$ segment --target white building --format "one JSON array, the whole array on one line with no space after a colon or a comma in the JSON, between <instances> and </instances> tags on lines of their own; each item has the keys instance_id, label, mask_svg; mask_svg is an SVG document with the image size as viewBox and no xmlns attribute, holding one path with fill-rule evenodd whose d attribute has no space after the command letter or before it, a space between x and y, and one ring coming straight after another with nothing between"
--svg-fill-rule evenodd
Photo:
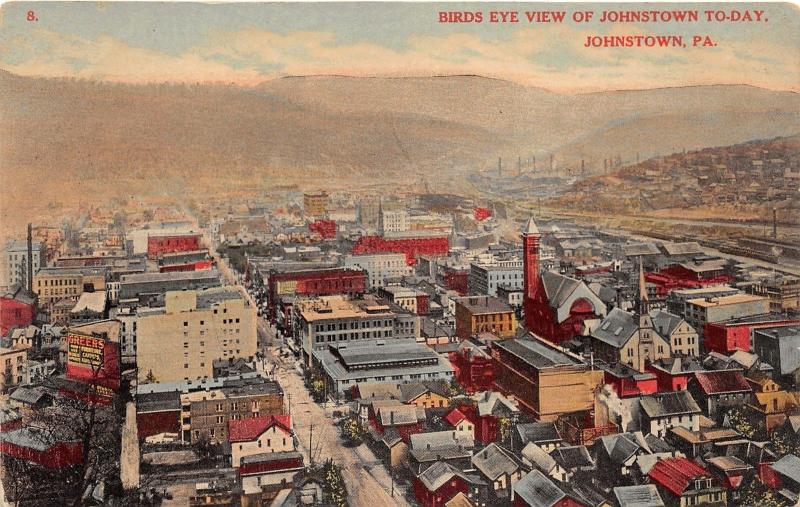
<instances>
[{"instance_id":1,"label":"white building","mask_svg":"<svg viewBox=\"0 0 800 507\"><path fill-rule=\"evenodd\" d=\"M12 240L7 246L5 250L3 264L4 279L1 284L9 287L18 284L22 286L26 285L27 269L27 242L20 240ZM32 247L33 275L42 267L42 262L44 258L42 242L33 242Z\"/></svg>"},{"instance_id":2,"label":"white building","mask_svg":"<svg viewBox=\"0 0 800 507\"><path fill-rule=\"evenodd\" d=\"M406 210L382 210L381 215L381 230L383 233L392 232L404 232L409 230L409 216Z\"/></svg>"},{"instance_id":3,"label":"white building","mask_svg":"<svg viewBox=\"0 0 800 507\"><path fill-rule=\"evenodd\" d=\"M349 268L359 268L367 272L368 288L385 287L387 279L404 277L413 274L413 268L407 264L405 253L384 253L382 254L349 255L344 258L344 267Z\"/></svg>"}]
</instances>

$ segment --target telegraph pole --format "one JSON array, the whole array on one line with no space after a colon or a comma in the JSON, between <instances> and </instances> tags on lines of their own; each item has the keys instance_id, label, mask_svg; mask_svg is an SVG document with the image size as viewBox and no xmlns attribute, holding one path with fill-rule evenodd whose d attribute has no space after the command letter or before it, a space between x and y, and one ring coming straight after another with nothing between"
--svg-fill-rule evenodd
<instances>
[{"instance_id":1,"label":"telegraph pole","mask_svg":"<svg viewBox=\"0 0 800 507\"><path fill-rule=\"evenodd\" d=\"M314 459L313 456L313 449L312 445L313 431L313 424L310 425L309 444L309 455L312 466L313 464Z\"/></svg>"}]
</instances>

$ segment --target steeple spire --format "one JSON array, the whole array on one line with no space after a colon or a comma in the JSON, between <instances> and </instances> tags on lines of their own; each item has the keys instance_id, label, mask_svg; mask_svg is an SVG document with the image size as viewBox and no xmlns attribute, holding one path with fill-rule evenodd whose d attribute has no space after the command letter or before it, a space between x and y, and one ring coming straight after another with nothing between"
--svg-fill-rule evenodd
<instances>
[{"instance_id":1,"label":"steeple spire","mask_svg":"<svg viewBox=\"0 0 800 507\"><path fill-rule=\"evenodd\" d=\"M640 255L639 260L639 314L647 314L649 309L649 304L647 291L643 268L642 258Z\"/></svg>"}]
</instances>

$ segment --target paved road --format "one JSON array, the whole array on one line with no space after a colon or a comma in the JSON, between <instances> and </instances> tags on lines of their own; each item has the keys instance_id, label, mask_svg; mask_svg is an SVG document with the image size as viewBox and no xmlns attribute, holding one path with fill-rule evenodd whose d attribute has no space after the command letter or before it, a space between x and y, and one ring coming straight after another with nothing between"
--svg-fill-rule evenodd
<instances>
[{"instance_id":1,"label":"paved road","mask_svg":"<svg viewBox=\"0 0 800 507\"><path fill-rule=\"evenodd\" d=\"M390 496L391 480L384 466L365 445L354 448L344 447L339 437L339 433L330 414L334 408L325 409L314 403L304 386L299 373L295 370L281 369L276 376L287 396L287 402L291 398L291 412L295 431L299 441L299 449L309 460L311 456L316 463L332 457L342 468L342 475L348 491L350 505L357 507L409 506L409 504L402 495L403 491L396 487L394 497Z\"/></svg>"}]
</instances>

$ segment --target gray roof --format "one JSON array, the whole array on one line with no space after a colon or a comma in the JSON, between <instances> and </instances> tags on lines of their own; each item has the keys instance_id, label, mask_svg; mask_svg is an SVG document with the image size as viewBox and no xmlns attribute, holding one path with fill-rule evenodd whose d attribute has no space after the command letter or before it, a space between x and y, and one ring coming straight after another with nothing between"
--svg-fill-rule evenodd
<instances>
[{"instance_id":1,"label":"gray roof","mask_svg":"<svg viewBox=\"0 0 800 507\"><path fill-rule=\"evenodd\" d=\"M534 443L530 442L524 447L521 452L522 457L530 463L530 465L534 466L541 471L549 474L557 465L556 461L542 448Z\"/></svg>"},{"instance_id":2,"label":"gray roof","mask_svg":"<svg viewBox=\"0 0 800 507\"><path fill-rule=\"evenodd\" d=\"M624 255L629 256L655 255L659 255L661 253L658 248L654 243L635 243L631 244L625 244L622 248Z\"/></svg>"},{"instance_id":3,"label":"gray roof","mask_svg":"<svg viewBox=\"0 0 800 507\"><path fill-rule=\"evenodd\" d=\"M701 412L699 407L689 392L684 390L668 392L641 397L640 402L641 407L648 417L655 418L675 415L698 414Z\"/></svg>"},{"instance_id":4,"label":"gray roof","mask_svg":"<svg viewBox=\"0 0 800 507\"><path fill-rule=\"evenodd\" d=\"M502 349L518 357L529 365L538 369L561 366L568 366L582 364L578 359L556 348L552 345L546 343L542 340L534 339L526 339L522 338L494 342L492 346Z\"/></svg>"},{"instance_id":5,"label":"gray roof","mask_svg":"<svg viewBox=\"0 0 800 507\"><path fill-rule=\"evenodd\" d=\"M382 363L395 363L401 361L414 361L438 358L437 354L427 346L410 340L393 340L381 344L377 341L364 341L354 345L348 345L341 344L335 347L338 353L346 367L365 365L374 365Z\"/></svg>"},{"instance_id":6,"label":"gray roof","mask_svg":"<svg viewBox=\"0 0 800 507\"><path fill-rule=\"evenodd\" d=\"M454 431L436 431L438 432L417 433L413 434L409 437L412 450L425 450L434 451L460 447L465 448L472 448L474 445L474 440L470 437L461 435Z\"/></svg>"},{"instance_id":7,"label":"gray roof","mask_svg":"<svg viewBox=\"0 0 800 507\"><path fill-rule=\"evenodd\" d=\"M579 285L581 285L583 282L552 271L546 271L541 276L542 284L549 303L552 308L559 308Z\"/></svg>"},{"instance_id":8,"label":"gray roof","mask_svg":"<svg viewBox=\"0 0 800 507\"><path fill-rule=\"evenodd\" d=\"M700 254L705 253L699 243L695 242L683 242L681 243L664 243L661 248L668 255L683 255Z\"/></svg>"},{"instance_id":9,"label":"gray roof","mask_svg":"<svg viewBox=\"0 0 800 507\"><path fill-rule=\"evenodd\" d=\"M181 406L180 393L177 391L164 392L146 393L137 394L136 399L137 413L144 413L180 410Z\"/></svg>"},{"instance_id":10,"label":"gray roof","mask_svg":"<svg viewBox=\"0 0 800 507\"><path fill-rule=\"evenodd\" d=\"M472 463L484 476L493 481L503 475L509 476L517 471L520 467L518 462L505 450L495 443L492 443L472 457Z\"/></svg>"},{"instance_id":11,"label":"gray roof","mask_svg":"<svg viewBox=\"0 0 800 507\"><path fill-rule=\"evenodd\" d=\"M539 235L540 233L538 227L534 220L531 216L526 223L523 233L525 235Z\"/></svg>"},{"instance_id":12,"label":"gray roof","mask_svg":"<svg viewBox=\"0 0 800 507\"><path fill-rule=\"evenodd\" d=\"M37 427L27 426L4 433L0 433L0 442L7 442L15 445L21 447L32 449L40 452L45 451L52 446L57 443L55 438L52 432Z\"/></svg>"},{"instance_id":13,"label":"gray roof","mask_svg":"<svg viewBox=\"0 0 800 507\"><path fill-rule=\"evenodd\" d=\"M10 395L10 399L25 404L31 405L40 401L44 397L48 394L41 389L25 387L19 387Z\"/></svg>"},{"instance_id":14,"label":"gray roof","mask_svg":"<svg viewBox=\"0 0 800 507\"><path fill-rule=\"evenodd\" d=\"M643 485L616 487L612 490L620 507L664 507L665 504L661 498L655 485L651 484Z\"/></svg>"},{"instance_id":15,"label":"gray roof","mask_svg":"<svg viewBox=\"0 0 800 507\"><path fill-rule=\"evenodd\" d=\"M487 391L483 393L477 393L472 397L477 400L478 416L492 415L512 414L519 413L519 409L517 405L499 392L493 391Z\"/></svg>"},{"instance_id":16,"label":"gray roof","mask_svg":"<svg viewBox=\"0 0 800 507\"><path fill-rule=\"evenodd\" d=\"M772 467L775 471L784 476L789 478L795 482L800 483L800 457L793 454L788 454L774 463Z\"/></svg>"},{"instance_id":17,"label":"gray roof","mask_svg":"<svg viewBox=\"0 0 800 507\"><path fill-rule=\"evenodd\" d=\"M432 492L437 490L454 477L458 477L469 483L484 483L476 477L469 475L443 461L439 461L428 468L418 476L419 479L428 490Z\"/></svg>"},{"instance_id":18,"label":"gray roof","mask_svg":"<svg viewBox=\"0 0 800 507\"><path fill-rule=\"evenodd\" d=\"M615 307L607 315L596 329L591 332L593 337L616 348L622 347L639 328L639 323L633 314Z\"/></svg>"},{"instance_id":19,"label":"gray roof","mask_svg":"<svg viewBox=\"0 0 800 507\"><path fill-rule=\"evenodd\" d=\"M554 422L535 422L533 423L525 423L517 424L514 430L523 444L530 442L536 443L551 442L560 442L562 439Z\"/></svg>"},{"instance_id":20,"label":"gray roof","mask_svg":"<svg viewBox=\"0 0 800 507\"><path fill-rule=\"evenodd\" d=\"M554 482L537 470L533 470L520 480L513 484L513 491L517 495L531 507L551 507L567 496L562 490L558 488Z\"/></svg>"},{"instance_id":21,"label":"gray roof","mask_svg":"<svg viewBox=\"0 0 800 507\"><path fill-rule=\"evenodd\" d=\"M407 383L399 384L398 387L401 395L401 399L405 402L409 402L422 395L429 392L441 395L447 397L449 394L449 389L446 382L441 380L434 381Z\"/></svg>"},{"instance_id":22,"label":"gray roof","mask_svg":"<svg viewBox=\"0 0 800 507\"><path fill-rule=\"evenodd\" d=\"M667 337L678 327L683 320L680 316L659 309L650 312L649 314L652 320L654 327L662 337Z\"/></svg>"},{"instance_id":23,"label":"gray roof","mask_svg":"<svg viewBox=\"0 0 800 507\"><path fill-rule=\"evenodd\" d=\"M383 407L379 410L379 417L382 426L391 426L415 424L420 420L418 409L415 405L393 405L395 406ZM424 416L420 419L424 420Z\"/></svg>"},{"instance_id":24,"label":"gray roof","mask_svg":"<svg viewBox=\"0 0 800 507\"><path fill-rule=\"evenodd\" d=\"M609 457L612 463L621 465L632 456L641 450L649 451L644 437L640 431L633 433L625 433L614 435L604 436L600 438L602 448Z\"/></svg>"},{"instance_id":25,"label":"gray roof","mask_svg":"<svg viewBox=\"0 0 800 507\"><path fill-rule=\"evenodd\" d=\"M245 456L241 458L242 464L259 463L265 463L287 459L298 459L303 460L303 456L300 452L292 451L286 451L282 452L275 452L263 453Z\"/></svg>"},{"instance_id":26,"label":"gray roof","mask_svg":"<svg viewBox=\"0 0 800 507\"><path fill-rule=\"evenodd\" d=\"M585 445L577 446L563 446L556 448L550 454L557 463L567 470L578 469L592 468L596 465Z\"/></svg>"}]
</instances>

